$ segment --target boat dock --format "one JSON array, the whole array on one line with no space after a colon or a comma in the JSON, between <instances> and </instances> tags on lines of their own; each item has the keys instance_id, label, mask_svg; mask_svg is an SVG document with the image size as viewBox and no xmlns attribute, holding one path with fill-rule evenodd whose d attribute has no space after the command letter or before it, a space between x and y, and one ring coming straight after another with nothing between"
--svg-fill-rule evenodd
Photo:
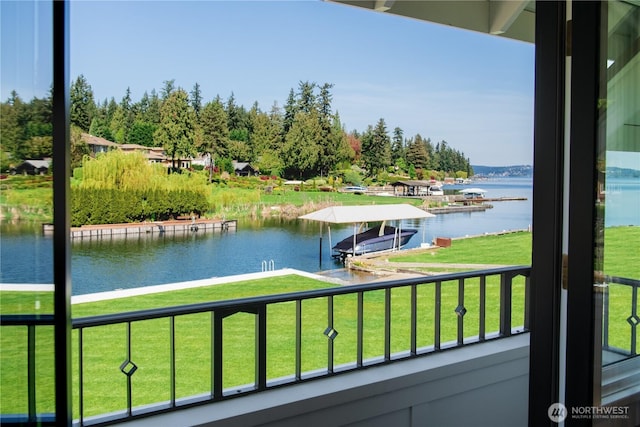
<instances>
[{"instance_id":1,"label":"boat dock","mask_svg":"<svg viewBox=\"0 0 640 427\"><path fill-rule=\"evenodd\" d=\"M159 221L139 223L107 224L99 225L87 225L79 227L71 227L70 232L72 239L81 238L121 236L156 233L184 233L221 231L236 230L237 226L237 220L221 220L195 219L189 220ZM53 233L53 225L46 223L43 227L43 234L49 234Z\"/></svg>"},{"instance_id":2,"label":"boat dock","mask_svg":"<svg viewBox=\"0 0 640 427\"><path fill-rule=\"evenodd\" d=\"M424 209L428 212L435 214L463 213L464 212L477 212L484 211L487 209L493 208L493 206L489 204L476 204L472 205L449 205L442 207L438 207L428 208Z\"/></svg>"}]
</instances>

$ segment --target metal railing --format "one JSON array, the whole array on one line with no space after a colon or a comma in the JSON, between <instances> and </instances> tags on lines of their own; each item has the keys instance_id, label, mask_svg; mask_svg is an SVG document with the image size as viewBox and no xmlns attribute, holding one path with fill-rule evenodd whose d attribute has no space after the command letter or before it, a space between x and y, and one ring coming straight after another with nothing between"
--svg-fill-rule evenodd
<instances>
[{"instance_id":1,"label":"metal railing","mask_svg":"<svg viewBox=\"0 0 640 427\"><path fill-rule=\"evenodd\" d=\"M106 425L141 416L212 402L395 361L424 356L436 352L505 337L528 331L529 319L530 267L502 268L331 288L300 292L154 309L73 319L75 363L74 386L77 390L77 425ZM204 354L190 355L208 366L207 390L189 395L177 391L177 383L182 381L184 351L179 343L189 334L176 325L192 315L207 317L198 329L208 328L205 334L210 343L199 347ZM134 399L136 391L135 373L147 368L132 332L133 328L143 331L144 340L152 340L151 336L166 336L166 349L157 352L167 353L163 385L167 388L150 402ZM239 312L249 315L255 339L252 350L253 382L225 387L225 347L244 339L251 331L245 322L241 333L226 330L224 321ZM97 415L86 403L93 391L87 391L86 379L101 374L111 384L122 384L123 375L126 382L126 402L118 409ZM119 365L98 373L93 365L98 355L90 352L96 340L84 339L100 328L110 328L110 341L102 345L120 348ZM272 343L280 334L291 335L292 367L286 374L268 375L268 351L273 352ZM28 316L2 315L2 326L22 325L32 332L44 320ZM276 325L277 315L266 316L268 312L284 308L292 312L292 322L286 327ZM29 420L36 420L35 380L29 379ZM338 337L353 343L353 356L336 355ZM36 374L36 346L28 345L29 378ZM305 364L308 354L322 354L322 366ZM304 316L311 302L322 314L313 313L313 320ZM372 350L369 341L379 341L379 350ZM325 332L322 341L307 338ZM512 319L515 315L520 323L515 328ZM514 298L514 282L519 294ZM372 333L370 325L377 325Z\"/></svg>"},{"instance_id":2,"label":"metal railing","mask_svg":"<svg viewBox=\"0 0 640 427\"><path fill-rule=\"evenodd\" d=\"M603 285L598 286L597 310L602 313L602 350L620 355L622 359L638 355L637 348L638 325L640 324L640 314L638 310L638 290L640 286L640 280L610 276L605 276ZM628 333L629 339L622 345L621 337L627 334L620 329L620 325L624 325L623 321L629 325ZM611 343L612 328L618 328L614 331L615 343Z\"/></svg>"}]
</instances>

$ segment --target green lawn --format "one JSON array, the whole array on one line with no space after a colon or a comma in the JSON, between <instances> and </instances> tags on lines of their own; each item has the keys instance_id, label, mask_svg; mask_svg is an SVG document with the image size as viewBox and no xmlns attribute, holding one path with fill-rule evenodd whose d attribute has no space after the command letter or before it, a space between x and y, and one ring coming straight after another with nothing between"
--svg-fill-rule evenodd
<instances>
[{"instance_id":1,"label":"green lawn","mask_svg":"<svg viewBox=\"0 0 640 427\"><path fill-rule=\"evenodd\" d=\"M389 261L400 262L445 263L485 264L508 265L531 265L531 253L532 233L526 232L517 232L501 235L491 235L475 238L453 240L451 247L444 249L416 252L408 254L394 255L388 257Z\"/></svg>"},{"instance_id":2,"label":"green lawn","mask_svg":"<svg viewBox=\"0 0 640 427\"><path fill-rule=\"evenodd\" d=\"M83 334L83 361L84 415L88 416L122 409L126 402L126 377L118 370L126 355L126 328L124 324L87 329ZM326 283L295 276L227 284L124 299L73 305L73 317L230 298L327 287ZM133 323L132 328L132 359L140 369L133 375L134 405L142 405L169 398L170 387L169 320L161 319ZM209 391L211 386L210 352L211 332L211 314L183 315L176 319L176 393L179 398ZM254 317L240 312L224 320L224 387L228 388L254 382ZM25 377L26 333L20 328L2 328L2 384L3 392L0 410L4 413L24 411L27 386ZM283 303L271 306L268 311L268 379L291 375L295 368L295 303ZM302 302L302 371L326 368L327 360L327 339L322 333L327 325L327 298L318 298ZM340 333L335 341L335 364L353 362L356 357L356 295L344 295L334 299L334 328ZM366 294L364 298L364 358L384 355L384 290ZM53 382L47 369L53 362L50 350L53 340L51 328L38 328L37 339L39 376L38 381L38 411L53 409ZM407 350L410 344L409 327L409 289L391 290L392 312L392 352ZM418 291L418 346L433 345L435 284L421 286ZM457 281L442 283L442 342L455 340L457 320L454 310L458 300ZM467 314L465 318L465 337L478 334L478 282L470 281L465 290ZM497 278L488 281L487 329L498 329L498 292L499 282ZM78 392L78 331L73 331L74 400ZM522 279L516 286L514 304L515 322L522 323ZM2 292L3 310L20 308L18 295ZM47 312L45 301L51 296L39 295L42 310Z\"/></svg>"},{"instance_id":3,"label":"green lawn","mask_svg":"<svg viewBox=\"0 0 640 427\"><path fill-rule=\"evenodd\" d=\"M84 417L123 409L126 404L126 378L118 368L127 356L125 324L86 329L83 334L83 361ZM107 301L74 305L72 310L75 317L261 295L328 287L327 283L292 275L246 282L242 282ZM134 322L131 327L132 359L139 368L132 378L134 407L170 398L170 350L169 319ZM178 398L209 392L211 385L211 314L183 315L175 319L176 377L176 394ZM400 256L392 258L414 262L460 262L488 264L529 264L531 235L526 232L506 235L454 241L451 248L409 257ZM2 353L0 372L0 413L26 413L26 352L27 334L24 328L3 327L0 342ZM239 313L224 319L224 387L229 388L254 382L254 316L244 313ZM281 303L268 308L268 353L267 376L271 379L293 374L295 365L295 303ZM326 298L316 298L302 303L302 371L325 368L327 361L327 339L322 333L328 324ZM607 229L605 236L605 270L607 274L635 278L640 276L637 251L628 251L629 246L636 248L640 235L640 227ZM334 297L334 327L339 333L335 340L335 364L353 362L356 356L356 295ZM53 336L51 328L39 327L36 334L37 362L37 411L44 412L53 411ZM385 291L374 291L364 296L364 358L384 355L384 319ZM391 352L408 350L410 343L410 311L409 288L391 290ZM631 329L625 319L630 313L630 290L613 284L610 288L612 344L628 349ZM418 346L431 346L434 341L435 283L418 286ZM51 312L51 293L1 292L2 313L35 312L35 301L39 301L39 312ZM442 342L456 340L457 317L454 310L458 303L458 281L442 282ZM479 311L479 279L466 281L465 298L464 337L478 335ZM492 277L487 280L487 332L498 330L499 317L499 278ZM516 278L514 284L513 325L523 324L524 278ZM74 413L78 417L78 330L72 333Z\"/></svg>"}]
</instances>

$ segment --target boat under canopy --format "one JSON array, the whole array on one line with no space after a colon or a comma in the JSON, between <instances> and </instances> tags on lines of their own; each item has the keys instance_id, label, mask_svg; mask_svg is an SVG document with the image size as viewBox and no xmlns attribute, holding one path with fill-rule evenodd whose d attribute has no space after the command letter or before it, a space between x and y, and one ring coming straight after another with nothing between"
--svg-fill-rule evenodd
<instances>
[{"instance_id":1,"label":"boat under canopy","mask_svg":"<svg viewBox=\"0 0 640 427\"><path fill-rule=\"evenodd\" d=\"M459 193L463 194L465 198L483 198L486 191L482 189L478 188L467 188L469 189L464 189L459 191Z\"/></svg>"},{"instance_id":2,"label":"boat under canopy","mask_svg":"<svg viewBox=\"0 0 640 427\"><path fill-rule=\"evenodd\" d=\"M418 230L408 229L403 231L401 227L394 227L386 226L385 222L393 220L431 218L435 215L408 204L390 204L382 205L331 206L299 217L301 219L312 220L330 224L339 224L354 223L354 234L331 248L338 252L338 256L356 255L369 252L398 249L406 243ZM356 232L358 225L368 222L382 222L382 225L361 233Z\"/></svg>"},{"instance_id":3,"label":"boat under canopy","mask_svg":"<svg viewBox=\"0 0 640 427\"><path fill-rule=\"evenodd\" d=\"M333 256L343 258L350 255L362 255L368 253L379 252L398 249L406 245L411 238L419 231L415 229L403 229L386 225L386 221L382 221L381 225L373 227L363 232L358 233L348 237L339 242L331 248L337 253Z\"/></svg>"}]
</instances>

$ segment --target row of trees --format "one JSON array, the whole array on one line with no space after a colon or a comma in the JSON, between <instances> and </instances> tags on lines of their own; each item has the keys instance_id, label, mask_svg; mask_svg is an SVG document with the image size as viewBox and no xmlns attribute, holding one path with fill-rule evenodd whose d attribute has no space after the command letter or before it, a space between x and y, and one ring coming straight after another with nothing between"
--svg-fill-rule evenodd
<instances>
[{"instance_id":1,"label":"row of trees","mask_svg":"<svg viewBox=\"0 0 640 427\"><path fill-rule=\"evenodd\" d=\"M419 134L405 140L402 129L396 127L390 136L383 118L362 132L346 132L338 114L332 107L332 83L299 82L297 90L291 89L282 109L276 102L267 113L255 102L249 110L236 103L233 93L224 101L218 96L208 102L204 101L200 86L197 82L190 92L176 86L174 80L165 81L159 93L154 89L135 102L128 88L119 103L113 98L99 102L95 101L92 89L85 77L80 75L71 84L70 121L76 131L72 140L72 152L81 157L86 151L77 135L82 131L120 143L131 143L146 146L162 146L171 159L189 158L200 154L210 157L217 165L230 159L249 162L263 173L298 178L327 175L332 171L349 168L353 164L363 167L372 176L382 171L397 171L412 172L426 170L442 171L453 174L459 171L472 175L468 159L442 141L434 145ZM2 165L3 170L9 160L16 162L22 159L48 157L51 153L51 97L24 102L14 91L10 98L2 104L2 151L8 153Z\"/></svg>"}]
</instances>

